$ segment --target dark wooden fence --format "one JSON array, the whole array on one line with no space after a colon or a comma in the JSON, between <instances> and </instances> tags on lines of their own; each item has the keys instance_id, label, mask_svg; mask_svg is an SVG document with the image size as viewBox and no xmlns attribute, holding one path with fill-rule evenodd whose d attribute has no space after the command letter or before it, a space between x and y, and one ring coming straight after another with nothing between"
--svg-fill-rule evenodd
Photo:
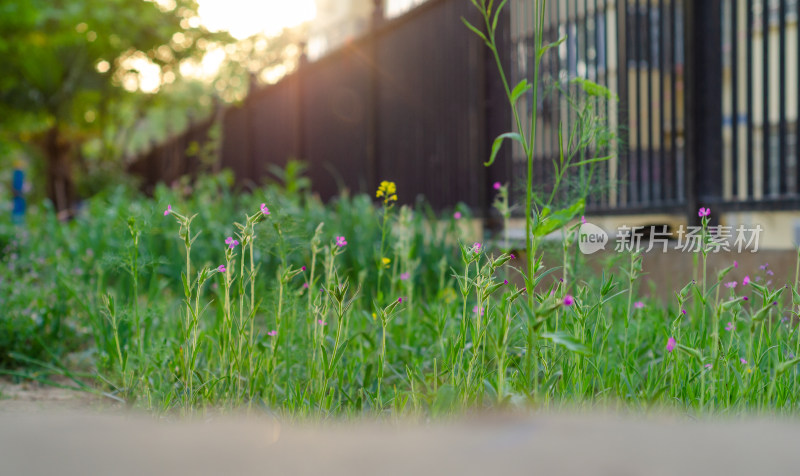
<instances>
[{"instance_id":1,"label":"dark wooden fence","mask_svg":"<svg viewBox=\"0 0 800 476\"><path fill-rule=\"evenodd\" d=\"M568 133L575 119L564 95L548 92L556 89L577 95L571 78L584 77L611 88L621 100L604 105L612 126L620 129L624 146L616 158L599 166L600 186L588 202L591 213L667 212L695 217L699 205L711 205L718 211L775 208L800 208L800 148L796 145L800 51L797 0L548 0L545 43L567 35L567 40L544 58L534 169L536 186L546 188L552 184L552 160L558 152L557 131L560 123ZM241 184L257 183L267 175L267 164L283 165L290 157L308 161L314 190L327 199L342 189L372 192L381 179L396 181L402 202L411 203L422 195L438 210L463 201L485 215L493 198L489 185L496 180L510 181L517 198L524 193L525 161L520 149L504 148L493 167L483 168L493 138L513 127L493 60L482 42L461 24L461 16L478 25L482 21L469 0L431 0L400 18L385 22L378 7L369 33L316 62L305 64L279 83L252 92L242 106L229 108L224 116L221 165L232 168ZM534 0L510 0L501 22L503 60L513 83L532 75ZM180 149L209 127L202 123L172 142L157 148L137 166L149 181L166 178L191 168ZM521 100L530 112L532 94Z\"/></svg>"},{"instance_id":2,"label":"dark wooden fence","mask_svg":"<svg viewBox=\"0 0 800 476\"><path fill-rule=\"evenodd\" d=\"M508 178L500 168L486 169L482 164L488 156L489 138L510 128L509 110L495 107L488 99L504 94L484 43L462 25L461 16L477 23L480 17L468 0L433 0L397 19L384 22L379 8L376 12L371 32L311 64L303 61L297 71L276 84L252 91L240 107L229 107L222 118L221 166L231 168L241 185L257 184L267 177L269 164L283 166L291 157L307 161L314 191L327 200L345 187L352 191L374 192L381 180L396 181L401 202L413 203L421 196L438 210L463 201L483 214L492 181ZM153 150L135 166L147 181L173 178L171 171L187 167L192 159L181 160L179 150L188 144L183 136ZM196 126L186 136L206 126Z\"/></svg>"}]
</instances>

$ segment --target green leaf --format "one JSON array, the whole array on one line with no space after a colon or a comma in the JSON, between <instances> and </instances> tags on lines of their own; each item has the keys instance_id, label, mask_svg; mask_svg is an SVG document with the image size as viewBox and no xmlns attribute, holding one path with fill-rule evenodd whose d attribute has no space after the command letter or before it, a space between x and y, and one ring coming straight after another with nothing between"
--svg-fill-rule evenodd
<instances>
[{"instance_id":1,"label":"green leaf","mask_svg":"<svg viewBox=\"0 0 800 476\"><path fill-rule=\"evenodd\" d=\"M515 104L519 99L523 95L528 91L532 89L532 85L528 83L527 79L524 79L516 85L511 93L511 101Z\"/></svg>"},{"instance_id":2,"label":"green leaf","mask_svg":"<svg viewBox=\"0 0 800 476\"><path fill-rule=\"evenodd\" d=\"M613 155L608 155L608 156L592 158L593 159L588 159L572 164L573 167L575 167L592 163L607 161L614 157Z\"/></svg>"},{"instance_id":3,"label":"green leaf","mask_svg":"<svg viewBox=\"0 0 800 476\"><path fill-rule=\"evenodd\" d=\"M620 98L609 89L590 80L582 78L576 78L571 81L574 83L580 84L582 88L589 96L600 97L618 102Z\"/></svg>"},{"instance_id":4,"label":"green leaf","mask_svg":"<svg viewBox=\"0 0 800 476\"><path fill-rule=\"evenodd\" d=\"M464 24L474 33L480 37L487 45L491 47L491 45L487 39L487 38L484 33L474 26L467 20L463 17L461 19Z\"/></svg>"},{"instance_id":5,"label":"green leaf","mask_svg":"<svg viewBox=\"0 0 800 476\"><path fill-rule=\"evenodd\" d=\"M567 36L563 36L565 37L562 37L558 40L550 43L544 46L538 51L537 56L537 60L541 59L542 57L549 49L557 47L566 40Z\"/></svg>"},{"instance_id":6,"label":"green leaf","mask_svg":"<svg viewBox=\"0 0 800 476\"><path fill-rule=\"evenodd\" d=\"M585 200L581 198L568 208L555 211L542 220L534 230L534 235L537 237L543 237L556 230L560 229L585 209Z\"/></svg>"},{"instance_id":7,"label":"green leaf","mask_svg":"<svg viewBox=\"0 0 800 476\"><path fill-rule=\"evenodd\" d=\"M697 359L700 364L703 360L702 355L699 351L693 348L688 347L682 344L677 344L677 348L688 355Z\"/></svg>"},{"instance_id":8,"label":"green leaf","mask_svg":"<svg viewBox=\"0 0 800 476\"><path fill-rule=\"evenodd\" d=\"M798 363L800 363L800 355L788 361L782 362L776 369L776 376L781 374L785 372Z\"/></svg>"},{"instance_id":9,"label":"green leaf","mask_svg":"<svg viewBox=\"0 0 800 476\"><path fill-rule=\"evenodd\" d=\"M512 133L510 132L502 134L495 139L493 144L490 158L488 162L484 162L484 166L490 166L494 162L495 158L501 147L504 139L508 139L515 140L522 144L523 140L521 135L517 133Z\"/></svg>"},{"instance_id":10,"label":"green leaf","mask_svg":"<svg viewBox=\"0 0 800 476\"><path fill-rule=\"evenodd\" d=\"M492 31L496 31L499 18L499 13L500 15L501 11L507 2L507 0L502 0L502 1L498 6L494 14L493 22L492 23Z\"/></svg>"},{"instance_id":11,"label":"green leaf","mask_svg":"<svg viewBox=\"0 0 800 476\"><path fill-rule=\"evenodd\" d=\"M320 344L321 350L322 348L323 364L323 368L328 369L328 358L327 351L324 345ZM326 370L326 374L329 372Z\"/></svg>"},{"instance_id":12,"label":"green leaf","mask_svg":"<svg viewBox=\"0 0 800 476\"><path fill-rule=\"evenodd\" d=\"M549 340L556 344L564 347L571 352L583 355L590 356L591 354L590 350L585 345L572 335L562 331L563 332L547 333L541 335L542 338Z\"/></svg>"}]
</instances>

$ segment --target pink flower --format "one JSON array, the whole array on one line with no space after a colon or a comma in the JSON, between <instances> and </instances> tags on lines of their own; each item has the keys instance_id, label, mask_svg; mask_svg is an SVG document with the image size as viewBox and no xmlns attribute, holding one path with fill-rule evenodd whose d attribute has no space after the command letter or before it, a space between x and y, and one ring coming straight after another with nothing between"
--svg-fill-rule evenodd
<instances>
[{"instance_id":1,"label":"pink flower","mask_svg":"<svg viewBox=\"0 0 800 476\"><path fill-rule=\"evenodd\" d=\"M270 215L270 211L269 210L266 206L265 203L261 203L260 208L261 211L263 215L268 216L266 215Z\"/></svg>"},{"instance_id":2,"label":"pink flower","mask_svg":"<svg viewBox=\"0 0 800 476\"><path fill-rule=\"evenodd\" d=\"M169 215L172 211L171 205L168 205L167 209L164 212L164 216L165 216Z\"/></svg>"},{"instance_id":3,"label":"pink flower","mask_svg":"<svg viewBox=\"0 0 800 476\"><path fill-rule=\"evenodd\" d=\"M736 282L738 281L733 281L725 283L725 287L732 289L736 287L738 283Z\"/></svg>"},{"instance_id":4,"label":"pink flower","mask_svg":"<svg viewBox=\"0 0 800 476\"><path fill-rule=\"evenodd\" d=\"M573 296L567 293L564 297L562 302L564 306L571 306L573 305L575 301Z\"/></svg>"},{"instance_id":5,"label":"pink flower","mask_svg":"<svg viewBox=\"0 0 800 476\"><path fill-rule=\"evenodd\" d=\"M398 299L398 303L402 303L403 302L403 298L401 297L399 298Z\"/></svg>"},{"instance_id":6,"label":"pink flower","mask_svg":"<svg viewBox=\"0 0 800 476\"><path fill-rule=\"evenodd\" d=\"M453 216L455 220L458 220L462 218L462 214L459 212L455 212Z\"/></svg>"},{"instance_id":7,"label":"pink flower","mask_svg":"<svg viewBox=\"0 0 800 476\"><path fill-rule=\"evenodd\" d=\"M760 269L762 270L766 270L768 268L769 264L767 263L764 264L759 266Z\"/></svg>"},{"instance_id":8,"label":"pink flower","mask_svg":"<svg viewBox=\"0 0 800 476\"><path fill-rule=\"evenodd\" d=\"M677 344L676 339L675 341L674 337L669 337L666 347L667 352L672 352L676 346Z\"/></svg>"},{"instance_id":9,"label":"pink flower","mask_svg":"<svg viewBox=\"0 0 800 476\"><path fill-rule=\"evenodd\" d=\"M516 259L515 255L514 254L510 254L510 259L512 260Z\"/></svg>"},{"instance_id":10,"label":"pink flower","mask_svg":"<svg viewBox=\"0 0 800 476\"><path fill-rule=\"evenodd\" d=\"M266 334L272 337L276 336L277 334L277 330L274 330L270 331Z\"/></svg>"},{"instance_id":11,"label":"pink flower","mask_svg":"<svg viewBox=\"0 0 800 476\"><path fill-rule=\"evenodd\" d=\"M733 263L733 267L736 268L738 268L738 261L734 261Z\"/></svg>"},{"instance_id":12,"label":"pink flower","mask_svg":"<svg viewBox=\"0 0 800 476\"><path fill-rule=\"evenodd\" d=\"M634 303L634 307L637 309L641 309L645 307L644 303L642 301L638 301Z\"/></svg>"},{"instance_id":13,"label":"pink flower","mask_svg":"<svg viewBox=\"0 0 800 476\"><path fill-rule=\"evenodd\" d=\"M586 224L587 222L585 218L585 216L581 216L581 222L582 224Z\"/></svg>"},{"instance_id":14,"label":"pink flower","mask_svg":"<svg viewBox=\"0 0 800 476\"><path fill-rule=\"evenodd\" d=\"M239 242L231 237L228 237L225 241L225 243L230 247L228 248L233 249L240 244Z\"/></svg>"},{"instance_id":15,"label":"pink flower","mask_svg":"<svg viewBox=\"0 0 800 476\"><path fill-rule=\"evenodd\" d=\"M304 282L306 283L303 283L303 288L308 289L309 287L309 286L308 282Z\"/></svg>"},{"instance_id":16,"label":"pink flower","mask_svg":"<svg viewBox=\"0 0 800 476\"><path fill-rule=\"evenodd\" d=\"M410 278L410 274L409 272L405 272L400 274L400 280L407 280Z\"/></svg>"},{"instance_id":17,"label":"pink flower","mask_svg":"<svg viewBox=\"0 0 800 476\"><path fill-rule=\"evenodd\" d=\"M740 363L743 365L747 365L747 363L748 363L746 359L742 358L740 358Z\"/></svg>"},{"instance_id":18,"label":"pink flower","mask_svg":"<svg viewBox=\"0 0 800 476\"><path fill-rule=\"evenodd\" d=\"M743 299L744 301L748 301L750 299L746 296L744 296Z\"/></svg>"},{"instance_id":19,"label":"pink flower","mask_svg":"<svg viewBox=\"0 0 800 476\"><path fill-rule=\"evenodd\" d=\"M710 370L711 369L713 368L713 365L709 363L710 364L705 364L705 368Z\"/></svg>"},{"instance_id":20,"label":"pink flower","mask_svg":"<svg viewBox=\"0 0 800 476\"><path fill-rule=\"evenodd\" d=\"M681 310L681 311L683 315L687 315L687 311L684 309Z\"/></svg>"},{"instance_id":21,"label":"pink flower","mask_svg":"<svg viewBox=\"0 0 800 476\"><path fill-rule=\"evenodd\" d=\"M480 316L483 316L484 314L484 309L482 306L479 311L479 309L477 305L473 307L473 313L477 314L480 310Z\"/></svg>"},{"instance_id":22,"label":"pink flower","mask_svg":"<svg viewBox=\"0 0 800 476\"><path fill-rule=\"evenodd\" d=\"M317 320L317 323L322 326L324 326L328 324L325 321L321 320Z\"/></svg>"},{"instance_id":23,"label":"pink flower","mask_svg":"<svg viewBox=\"0 0 800 476\"><path fill-rule=\"evenodd\" d=\"M479 253L481 250L482 244L478 242L475 242L473 246L473 251L477 253Z\"/></svg>"},{"instance_id":24,"label":"pink flower","mask_svg":"<svg viewBox=\"0 0 800 476\"><path fill-rule=\"evenodd\" d=\"M702 218L702 217L706 217L710 216L710 209L701 207L698 211L698 216Z\"/></svg>"},{"instance_id":25,"label":"pink flower","mask_svg":"<svg viewBox=\"0 0 800 476\"><path fill-rule=\"evenodd\" d=\"M307 269L305 265L304 264L301 268L302 271L306 271L306 269Z\"/></svg>"},{"instance_id":26,"label":"pink flower","mask_svg":"<svg viewBox=\"0 0 800 476\"><path fill-rule=\"evenodd\" d=\"M734 326L733 322L728 322L725 327L725 330L731 332L729 331L733 331L735 328L735 324Z\"/></svg>"},{"instance_id":27,"label":"pink flower","mask_svg":"<svg viewBox=\"0 0 800 476\"><path fill-rule=\"evenodd\" d=\"M501 184L500 182L496 182L493 184L493 188L496 190L500 190L501 188Z\"/></svg>"},{"instance_id":28,"label":"pink flower","mask_svg":"<svg viewBox=\"0 0 800 476\"><path fill-rule=\"evenodd\" d=\"M347 245L347 242L344 236L338 236L334 239L336 240L336 245L341 248Z\"/></svg>"},{"instance_id":29,"label":"pink flower","mask_svg":"<svg viewBox=\"0 0 800 476\"><path fill-rule=\"evenodd\" d=\"M749 275L746 275L742 282L743 286L750 284L751 279L750 281Z\"/></svg>"},{"instance_id":30,"label":"pink flower","mask_svg":"<svg viewBox=\"0 0 800 476\"><path fill-rule=\"evenodd\" d=\"M507 285L508 284L508 280L504 280L504 285Z\"/></svg>"},{"instance_id":31,"label":"pink flower","mask_svg":"<svg viewBox=\"0 0 800 476\"><path fill-rule=\"evenodd\" d=\"M226 268L225 265L220 265L217 267L217 271L220 273L224 273L226 272Z\"/></svg>"}]
</instances>

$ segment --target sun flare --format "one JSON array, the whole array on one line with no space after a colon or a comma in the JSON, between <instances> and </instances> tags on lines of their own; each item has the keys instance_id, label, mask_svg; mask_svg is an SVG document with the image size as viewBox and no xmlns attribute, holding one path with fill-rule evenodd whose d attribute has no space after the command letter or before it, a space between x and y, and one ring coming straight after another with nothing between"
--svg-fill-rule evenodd
<instances>
[{"instance_id":1,"label":"sun flare","mask_svg":"<svg viewBox=\"0 0 800 476\"><path fill-rule=\"evenodd\" d=\"M273 35L279 33L282 29L296 26L313 19L316 15L316 6L314 0L198 0L199 9L198 13L203 24L212 31L228 31L235 39L243 39L258 33Z\"/></svg>"}]
</instances>

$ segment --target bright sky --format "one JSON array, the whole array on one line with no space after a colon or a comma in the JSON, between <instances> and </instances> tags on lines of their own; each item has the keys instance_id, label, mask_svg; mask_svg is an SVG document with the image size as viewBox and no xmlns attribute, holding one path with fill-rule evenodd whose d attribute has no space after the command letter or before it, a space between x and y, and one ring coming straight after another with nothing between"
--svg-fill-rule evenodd
<instances>
[{"instance_id":1,"label":"bright sky","mask_svg":"<svg viewBox=\"0 0 800 476\"><path fill-rule=\"evenodd\" d=\"M198 0L198 7L199 22L212 31L228 31L234 38L240 40L261 32L270 37L277 34L283 29L293 27L314 19L316 15L315 0ZM139 71L138 77L129 76L123 80L123 86L130 91L138 89L145 92L156 92L161 84L160 69L142 54L138 54L129 59L130 65ZM207 52L200 64L187 62L181 65L181 74L202 78L210 78L214 76L225 58L225 51L221 48L216 48ZM175 8L174 0L152 0L167 8ZM98 64L98 70L107 69L107 65ZM173 79L164 77L168 83Z\"/></svg>"},{"instance_id":2,"label":"bright sky","mask_svg":"<svg viewBox=\"0 0 800 476\"><path fill-rule=\"evenodd\" d=\"M254 34L263 32L270 36L276 34L286 27L292 27L313 19L316 15L316 8L314 0L198 0L200 21L211 31L227 30L235 39L244 39Z\"/></svg>"}]
</instances>

